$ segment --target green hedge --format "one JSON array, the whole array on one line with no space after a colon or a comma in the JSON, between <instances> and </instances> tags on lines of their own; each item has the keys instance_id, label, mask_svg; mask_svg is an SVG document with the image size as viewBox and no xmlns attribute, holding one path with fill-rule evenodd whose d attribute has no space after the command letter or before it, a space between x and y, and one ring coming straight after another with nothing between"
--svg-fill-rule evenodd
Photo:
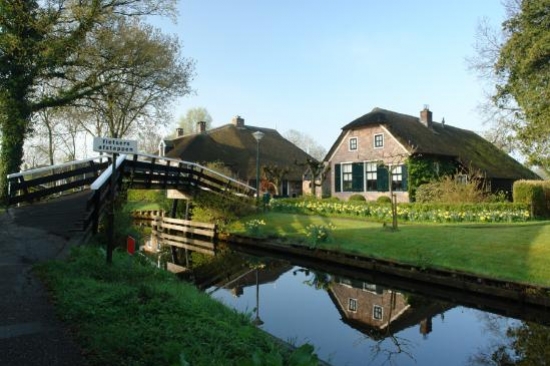
<instances>
[{"instance_id":1,"label":"green hedge","mask_svg":"<svg viewBox=\"0 0 550 366\"><path fill-rule=\"evenodd\" d=\"M528 204L506 203L459 204L402 203L397 206L398 219L413 222L436 222L440 223L467 222L524 222L532 218ZM339 202L322 200L286 199L272 199L270 205L272 210L278 212L347 217L359 217L382 221L391 220L391 204L384 204L369 202L364 203L358 202Z\"/></svg>"},{"instance_id":2,"label":"green hedge","mask_svg":"<svg viewBox=\"0 0 550 366\"><path fill-rule=\"evenodd\" d=\"M528 205L532 216L537 217L550 217L550 181L532 180L519 180L514 183L513 188L513 198L514 202Z\"/></svg>"}]
</instances>

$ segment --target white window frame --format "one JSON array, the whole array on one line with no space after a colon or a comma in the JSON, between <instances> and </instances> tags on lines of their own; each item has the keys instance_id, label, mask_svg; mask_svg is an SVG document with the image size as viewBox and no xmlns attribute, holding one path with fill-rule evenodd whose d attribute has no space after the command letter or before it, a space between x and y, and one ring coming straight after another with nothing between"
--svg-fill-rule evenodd
<instances>
[{"instance_id":1,"label":"white window frame","mask_svg":"<svg viewBox=\"0 0 550 366\"><path fill-rule=\"evenodd\" d=\"M351 280L343 278L340 278L339 280L339 284L340 284L349 288L352 288L352 285Z\"/></svg>"},{"instance_id":2,"label":"white window frame","mask_svg":"<svg viewBox=\"0 0 550 366\"><path fill-rule=\"evenodd\" d=\"M349 298L348 301L348 311L355 313L357 312L358 305L357 300L358 299L353 298Z\"/></svg>"},{"instance_id":3,"label":"white window frame","mask_svg":"<svg viewBox=\"0 0 550 366\"><path fill-rule=\"evenodd\" d=\"M373 305L373 319L376 320L383 320L383 307L379 305Z\"/></svg>"},{"instance_id":4,"label":"white window frame","mask_svg":"<svg viewBox=\"0 0 550 366\"><path fill-rule=\"evenodd\" d=\"M358 138L356 137L350 137L349 139L348 146L348 150L350 151L354 151L358 150Z\"/></svg>"},{"instance_id":5,"label":"white window frame","mask_svg":"<svg viewBox=\"0 0 550 366\"><path fill-rule=\"evenodd\" d=\"M341 166L341 172L342 176L341 187L342 192L347 192L351 191L351 187L353 183L353 164L351 163L342 163ZM350 187L346 187L345 183L349 183ZM345 179L348 178L350 179Z\"/></svg>"},{"instance_id":6,"label":"white window frame","mask_svg":"<svg viewBox=\"0 0 550 366\"><path fill-rule=\"evenodd\" d=\"M373 294L377 294L376 290L377 286L377 285L365 282L363 282L362 290L366 292L372 293Z\"/></svg>"},{"instance_id":7,"label":"white window frame","mask_svg":"<svg viewBox=\"0 0 550 366\"><path fill-rule=\"evenodd\" d=\"M364 187L367 192L372 192L377 191L377 187L371 190L369 190L368 183L369 180L374 180L376 183L378 178L377 174L378 168L378 162L374 162L370 161L372 162L365 162L364 165L365 172L364 175ZM374 170L369 170L369 168L373 168L374 166ZM370 178L375 178L373 179L368 179Z\"/></svg>"},{"instance_id":8,"label":"white window frame","mask_svg":"<svg viewBox=\"0 0 550 366\"><path fill-rule=\"evenodd\" d=\"M382 133L377 133L379 134L374 134L373 139L373 145L374 149L380 149L384 148L384 134ZM380 137L381 139L381 144L379 145L377 145L377 137Z\"/></svg>"},{"instance_id":9,"label":"white window frame","mask_svg":"<svg viewBox=\"0 0 550 366\"><path fill-rule=\"evenodd\" d=\"M457 174L457 175L455 179L458 184L464 184L464 185L468 183L468 175L466 174Z\"/></svg>"},{"instance_id":10,"label":"white window frame","mask_svg":"<svg viewBox=\"0 0 550 366\"><path fill-rule=\"evenodd\" d=\"M400 192L404 191L402 187L403 185L403 166L401 165L397 165L392 167L391 168L391 176L392 180L391 183L393 187L394 181L396 186L399 181L401 188L397 189L392 187L394 191Z\"/></svg>"}]
</instances>

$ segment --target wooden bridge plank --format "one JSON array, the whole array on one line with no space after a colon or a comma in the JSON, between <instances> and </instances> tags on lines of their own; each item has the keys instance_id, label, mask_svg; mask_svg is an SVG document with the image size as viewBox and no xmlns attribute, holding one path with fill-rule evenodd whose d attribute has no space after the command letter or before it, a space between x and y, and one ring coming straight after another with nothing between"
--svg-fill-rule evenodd
<instances>
[{"instance_id":1,"label":"wooden bridge plank","mask_svg":"<svg viewBox=\"0 0 550 366\"><path fill-rule=\"evenodd\" d=\"M184 234L186 233L189 234L199 235L209 237L214 237L216 233L212 230L197 229L190 227L186 227L182 226L163 223L158 224L160 223L157 222L155 226L158 228L168 229L180 232Z\"/></svg>"},{"instance_id":2,"label":"wooden bridge plank","mask_svg":"<svg viewBox=\"0 0 550 366\"><path fill-rule=\"evenodd\" d=\"M190 220L180 219L176 218L162 217L163 222L177 224L177 225L194 227L199 228L210 229L214 230L216 228L216 224L199 222ZM161 219L161 216L158 216L153 218L157 220Z\"/></svg>"}]
</instances>

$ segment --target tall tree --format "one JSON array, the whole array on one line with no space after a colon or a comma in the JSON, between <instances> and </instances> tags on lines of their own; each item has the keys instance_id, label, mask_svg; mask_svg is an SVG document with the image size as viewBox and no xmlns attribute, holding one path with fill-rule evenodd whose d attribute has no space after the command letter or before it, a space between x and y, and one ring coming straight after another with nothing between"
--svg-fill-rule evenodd
<instances>
[{"instance_id":1,"label":"tall tree","mask_svg":"<svg viewBox=\"0 0 550 366\"><path fill-rule=\"evenodd\" d=\"M297 146L314 158L319 161L323 160L326 154L326 149L312 138L306 134L292 129L284 133L284 137L295 145Z\"/></svg>"},{"instance_id":2,"label":"tall tree","mask_svg":"<svg viewBox=\"0 0 550 366\"><path fill-rule=\"evenodd\" d=\"M136 20L128 21L123 18L117 18L111 26L101 30L96 37L96 47L102 52L104 63L98 67L105 70L101 78L108 81L105 86L84 99L81 108L96 118L91 128L85 123L84 127L93 135L107 135L116 139L134 134L141 130L151 129L160 124L166 124L169 104L175 97L187 94L190 90L189 83L192 79L194 63L180 56L180 48L177 38L164 35L157 29Z\"/></svg>"},{"instance_id":3,"label":"tall tree","mask_svg":"<svg viewBox=\"0 0 550 366\"><path fill-rule=\"evenodd\" d=\"M26 136L30 132L33 113L48 107L63 106L99 90L112 81L102 78L104 70L98 70L97 63L101 64L102 54L98 48L90 47L95 40L90 36L114 15L123 17L142 16L153 14L171 14L174 10L174 0L87 0L81 1L67 0L47 1L25 0L0 0L0 106L0 127L2 134L0 157L0 198L5 201L7 192L6 175L19 170L23 156L23 146Z\"/></svg>"},{"instance_id":4,"label":"tall tree","mask_svg":"<svg viewBox=\"0 0 550 366\"><path fill-rule=\"evenodd\" d=\"M208 131L212 126L212 118L205 107L196 107L188 110L185 115L180 117L178 123L178 127L182 128L185 134L189 133L193 133L197 132L197 122L206 122L206 126L205 126Z\"/></svg>"},{"instance_id":5,"label":"tall tree","mask_svg":"<svg viewBox=\"0 0 550 366\"><path fill-rule=\"evenodd\" d=\"M504 2L507 13L507 20L503 22L500 32L493 31L485 22L478 30L477 57L471 60L471 65L484 78L490 80L494 87L491 97L491 101L504 117L500 126L504 126L508 123L510 133L519 143L519 151L526 156L529 163L550 172L550 0L508 0Z\"/></svg>"}]
</instances>

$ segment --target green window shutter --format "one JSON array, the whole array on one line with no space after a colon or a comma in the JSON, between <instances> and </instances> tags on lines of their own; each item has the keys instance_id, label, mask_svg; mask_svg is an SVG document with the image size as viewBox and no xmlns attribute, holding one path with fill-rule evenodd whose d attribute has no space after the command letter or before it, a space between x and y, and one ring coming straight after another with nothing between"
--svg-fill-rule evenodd
<instances>
[{"instance_id":1,"label":"green window shutter","mask_svg":"<svg viewBox=\"0 0 550 366\"><path fill-rule=\"evenodd\" d=\"M353 163L352 166L352 191L355 192L363 192L364 190L364 164L362 163Z\"/></svg>"},{"instance_id":2,"label":"green window shutter","mask_svg":"<svg viewBox=\"0 0 550 366\"><path fill-rule=\"evenodd\" d=\"M379 166L377 170L377 187L378 191L383 192L387 192L389 189L389 181L388 172L387 168L383 166Z\"/></svg>"},{"instance_id":3,"label":"green window shutter","mask_svg":"<svg viewBox=\"0 0 550 366\"><path fill-rule=\"evenodd\" d=\"M405 164L403 165L402 166L402 187L403 191L407 191L408 189L408 176L407 165Z\"/></svg>"},{"instance_id":4,"label":"green window shutter","mask_svg":"<svg viewBox=\"0 0 550 366\"><path fill-rule=\"evenodd\" d=\"M337 192L341 192L341 164L335 164L334 171L334 191Z\"/></svg>"}]
</instances>

